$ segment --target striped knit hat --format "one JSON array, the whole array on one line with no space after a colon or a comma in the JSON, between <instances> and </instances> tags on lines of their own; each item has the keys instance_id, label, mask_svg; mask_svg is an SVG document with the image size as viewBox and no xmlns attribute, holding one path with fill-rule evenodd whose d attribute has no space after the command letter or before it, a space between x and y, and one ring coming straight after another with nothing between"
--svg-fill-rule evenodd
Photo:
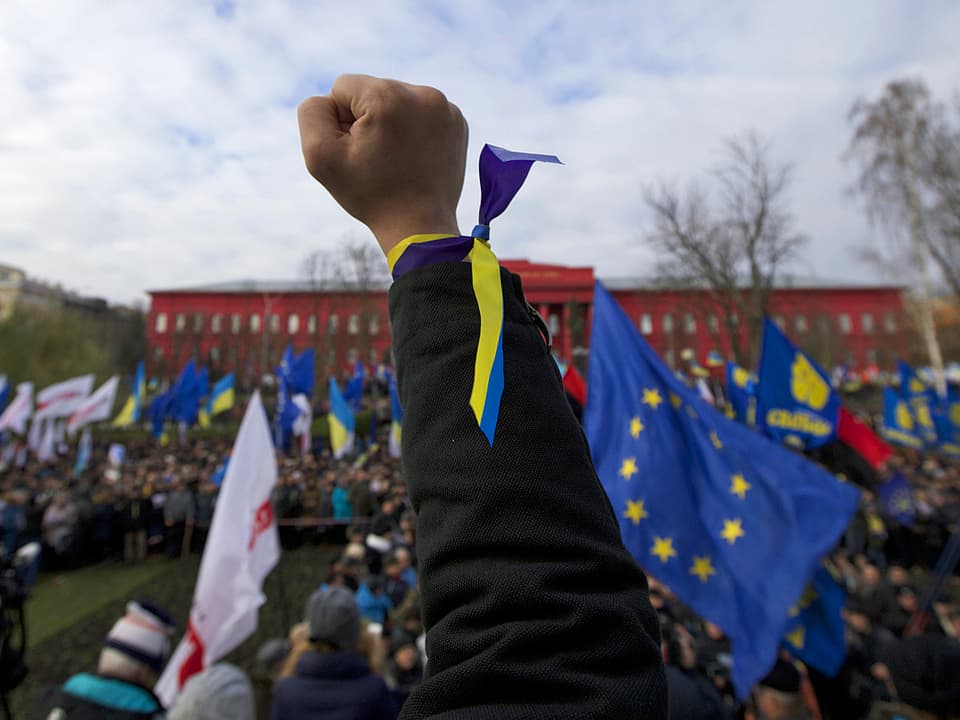
<instances>
[{"instance_id":1,"label":"striped knit hat","mask_svg":"<svg viewBox=\"0 0 960 720\"><path fill-rule=\"evenodd\" d=\"M117 651L149 667L159 674L162 670L170 649L170 638L175 628L171 616L164 609L150 603L141 601L130 601L126 607L126 614L116 622L105 639L104 646Z\"/></svg>"}]
</instances>

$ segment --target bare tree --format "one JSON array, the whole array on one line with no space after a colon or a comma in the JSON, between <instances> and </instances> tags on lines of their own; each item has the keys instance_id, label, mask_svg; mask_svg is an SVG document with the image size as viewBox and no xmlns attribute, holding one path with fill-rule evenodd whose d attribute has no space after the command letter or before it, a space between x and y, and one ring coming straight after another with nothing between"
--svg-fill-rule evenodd
<instances>
[{"instance_id":1,"label":"bare tree","mask_svg":"<svg viewBox=\"0 0 960 720\"><path fill-rule=\"evenodd\" d=\"M960 196L958 180L957 133L947 126L943 107L934 101L922 79L890 81L880 97L872 101L861 99L855 102L849 114L854 130L845 158L857 166L855 189L864 199L871 220L880 221L888 231L893 242L886 253L879 247L866 248L867 254L880 264L896 263L898 275L913 270L918 291L918 319L930 359L936 371L938 388L943 392L943 360L936 334L931 299L933 288L928 267L931 258L955 293L960 287L956 227Z\"/></svg>"},{"instance_id":2,"label":"bare tree","mask_svg":"<svg viewBox=\"0 0 960 720\"><path fill-rule=\"evenodd\" d=\"M794 220L786 201L792 173L789 164L777 165L771 159L768 145L753 131L725 141L724 162L709 175L717 198L713 200L703 184L694 183L684 194L664 182L646 191L645 200L654 217L654 228L646 237L648 244L662 256L657 268L662 282L673 286L703 290L705 303L700 312L716 312L719 316L717 335L725 337L736 362L752 367L756 358L762 324L778 272L805 242L805 238L794 230Z\"/></svg>"}]
</instances>

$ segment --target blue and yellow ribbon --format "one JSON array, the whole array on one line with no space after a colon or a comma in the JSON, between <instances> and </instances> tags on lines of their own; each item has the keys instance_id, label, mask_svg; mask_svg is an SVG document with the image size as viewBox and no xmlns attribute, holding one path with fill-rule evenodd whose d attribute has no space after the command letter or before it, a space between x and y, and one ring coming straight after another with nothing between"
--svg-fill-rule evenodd
<instances>
[{"instance_id":1,"label":"blue and yellow ribbon","mask_svg":"<svg viewBox=\"0 0 960 720\"><path fill-rule=\"evenodd\" d=\"M537 161L560 163L555 156L518 153L485 144L480 157L481 205L478 224L470 237L439 234L425 234L409 236L388 252L387 260L394 279L416 268L440 262L458 262L466 259L471 263L473 288L480 316L480 329L475 359L474 378L469 403L479 427L492 447L494 438L504 386L503 328L504 324L503 295L499 262L489 246L489 223L503 212L524 182L532 164Z\"/></svg>"}]
</instances>

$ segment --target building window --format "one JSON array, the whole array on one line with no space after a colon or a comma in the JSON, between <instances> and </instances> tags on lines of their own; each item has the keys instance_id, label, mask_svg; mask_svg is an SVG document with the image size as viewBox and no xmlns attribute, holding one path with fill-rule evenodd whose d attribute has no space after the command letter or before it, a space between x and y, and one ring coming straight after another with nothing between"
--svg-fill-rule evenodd
<instances>
[{"instance_id":1,"label":"building window","mask_svg":"<svg viewBox=\"0 0 960 720\"><path fill-rule=\"evenodd\" d=\"M684 329L686 334L692 335L696 333L696 319L692 314L688 313L684 315Z\"/></svg>"},{"instance_id":2,"label":"building window","mask_svg":"<svg viewBox=\"0 0 960 720\"><path fill-rule=\"evenodd\" d=\"M231 317L231 329L232 333L236 335L240 332L242 321L241 314L234 313Z\"/></svg>"},{"instance_id":3,"label":"building window","mask_svg":"<svg viewBox=\"0 0 960 720\"><path fill-rule=\"evenodd\" d=\"M719 332L718 317L712 313L707 316L707 322L708 330L711 334L715 334Z\"/></svg>"},{"instance_id":4,"label":"building window","mask_svg":"<svg viewBox=\"0 0 960 720\"><path fill-rule=\"evenodd\" d=\"M897 330L897 322L896 315L892 312L888 312L885 314L884 323L885 329L888 334L894 334Z\"/></svg>"},{"instance_id":5,"label":"building window","mask_svg":"<svg viewBox=\"0 0 960 720\"><path fill-rule=\"evenodd\" d=\"M647 335L651 334L653 330L652 316L648 313L643 313L640 318L639 323L639 327L642 334Z\"/></svg>"},{"instance_id":6,"label":"building window","mask_svg":"<svg viewBox=\"0 0 960 720\"><path fill-rule=\"evenodd\" d=\"M795 329L798 334L803 334L807 332L808 328L807 320L804 315L797 315L794 320L794 325Z\"/></svg>"},{"instance_id":7,"label":"building window","mask_svg":"<svg viewBox=\"0 0 960 720\"><path fill-rule=\"evenodd\" d=\"M674 353L673 349L668 349L664 354L664 359L668 367L672 369L674 366Z\"/></svg>"},{"instance_id":8,"label":"building window","mask_svg":"<svg viewBox=\"0 0 960 720\"><path fill-rule=\"evenodd\" d=\"M356 348L349 348L347 355L347 363L351 366L355 365L357 358L357 352Z\"/></svg>"},{"instance_id":9,"label":"building window","mask_svg":"<svg viewBox=\"0 0 960 720\"><path fill-rule=\"evenodd\" d=\"M215 334L219 334L222 329L222 315L216 312L211 318L211 332Z\"/></svg>"},{"instance_id":10,"label":"building window","mask_svg":"<svg viewBox=\"0 0 960 720\"><path fill-rule=\"evenodd\" d=\"M317 328L317 318L315 314L308 315L307 327L308 333L312 335L316 334Z\"/></svg>"},{"instance_id":11,"label":"building window","mask_svg":"<svg viewBox=\"0 0 960 720\"><path fill-rule=\"evenodd\" d=\"M249 325L251 333L256 333L260 332L260 316L255 313L250 315L250 321Z\"/></svg>"},{"instance_id":12,"label":"building window","mask_svg":"<svg viewBox=\"0 0 960 720\"><path fill-rule=\"evenodd\" d=\"M356 313L349 316L347 330L350 335L357 335L359 331L359 317Z\"/></svg>"},{"instance_id":13,"label":"building window","mask_svg":"<svg viewBox=\"0 0 960 720\"><path fill-rule=\"evenodd\" d=\"M662 317L662 329L664 333L671 333L673 330L673 320L672 315L668 313Z\"/></svg>"},{"instance_id":14,"label":"building window","mask_svg":"<svg viewBox=\"0 0 960 720\"><path fill-rule=\"evenodd\" d=\"M328 322L328 332L332 335L338 333L339 320L337 314L330 314Z\"/></svg>"},{"instance_id":15,"label":"building window","mask_svg":"<svg viewBox=\"0 0 960 720\"><path fill-rule=\"evenodd\" d=\"M872 314L868 312L864 312L861 317L862 332L866 334L872 334L874 331L874 319Z\"/></svg>"},{"instance_id":16,"label":"building window","mask_svg":"<svg viewBox=\"0 0 960 720\"><path fill-rule=\"evenodd\" d=\"M220 348L215 346L210 349L209 353L210 363L215 366L219 366L220 360Z\"/></svg>"},{"instance_id":17,"label":"building window","mask_svg":"<svg viewBox=\"0 0 960 720\"><path fill-rule=\"evenodd\" d=\"M178 313L175 318L175 328L176 332L184 332L186 325L186 317L184 313Z\"/></svg>"},{"instance_id":18,"label":"building window","mask_svg":"<svg viewBox=\"0 0 960 720\"><path fill-rule=\"evenodd\" d=\"M368 329L370 335L377 335L379 331L379 320L377 315L375 313L370 317Z\"/></svg>"},{"instance_id":19,"label":"building window","mask_svg":"<svg viewBox=\"0 0 960 720\"><path fill-rule=\"evenodd\" d=\"M838 323L841 334L850 334L852 330L852 322L849 314L841 313L838 317Z\"/></svg>"},{"instance_id":20,"label":"building window","mask_svg":"<svg viewBox=\"0 0 960 720\"><path fill-rule=\"evenodd\" d=\"M293 313L288 316L288 333L292 335L296 334L299 330L299 318L297 314Z\"/></svg>"},{"instance_id":21,"label":"building window","mask_svg":"<svg viewBox=\"0 0 960 720\"><path fill-rule=\"evenodd\" d=\"M877 351L874 349L867 349L865 353L866 360L867 364L875 366L878 364L877 359Z\"/></svg>"},{"instance_id":22,"label":"building window","mask_svg":"<svg viewBox=\"0 0 960 720\"><path fill-rule=\"evenodd\" d=\"M162 312L156 315L155 326L155 330L158 334L162 334L166 332L167 328L167 314Z\"/></svg>"},{"instance_id":23,"label":"building window","mask_svg":"<svg viewBox=\"0 0 960 720\"><path fill-rule=\"evenodd\" d=\"M277 314L271 314L269 319L269 323L270 331L275 334L279 332L280 328L280 316Z\"/></svg>"},{"instance_id":24,"label":"building window","mask_svg":"<svg viewBox=\"0 0 960 720\"><path fill-rule=\"evenodd\" d=\"M203 313L195 313L193 319L193 333L199 334L203 332L204 318Z\"/></svg>"}]
</instances>

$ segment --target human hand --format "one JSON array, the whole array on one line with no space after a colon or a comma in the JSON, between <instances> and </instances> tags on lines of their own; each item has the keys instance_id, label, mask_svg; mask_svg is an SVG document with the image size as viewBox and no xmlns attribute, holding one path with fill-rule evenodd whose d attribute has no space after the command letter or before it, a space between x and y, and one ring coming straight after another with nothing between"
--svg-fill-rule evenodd
<instances>
[{"instance_id":1,"label":"human hand","mask_svg":"<svg viewBox=\"0 0 960 720\"><path fill-rule=\"evenodd\" d=\"M466 123L458 108L433 88L360 75L344 75L337 78L329 95L309 98L299 106L298 115L303 152L307 168L345 210L370 228L385 254L406 236L423 233L446 233L459 236L456 210L463 184L468 131Z\"/></svg>"}]
</instances>

